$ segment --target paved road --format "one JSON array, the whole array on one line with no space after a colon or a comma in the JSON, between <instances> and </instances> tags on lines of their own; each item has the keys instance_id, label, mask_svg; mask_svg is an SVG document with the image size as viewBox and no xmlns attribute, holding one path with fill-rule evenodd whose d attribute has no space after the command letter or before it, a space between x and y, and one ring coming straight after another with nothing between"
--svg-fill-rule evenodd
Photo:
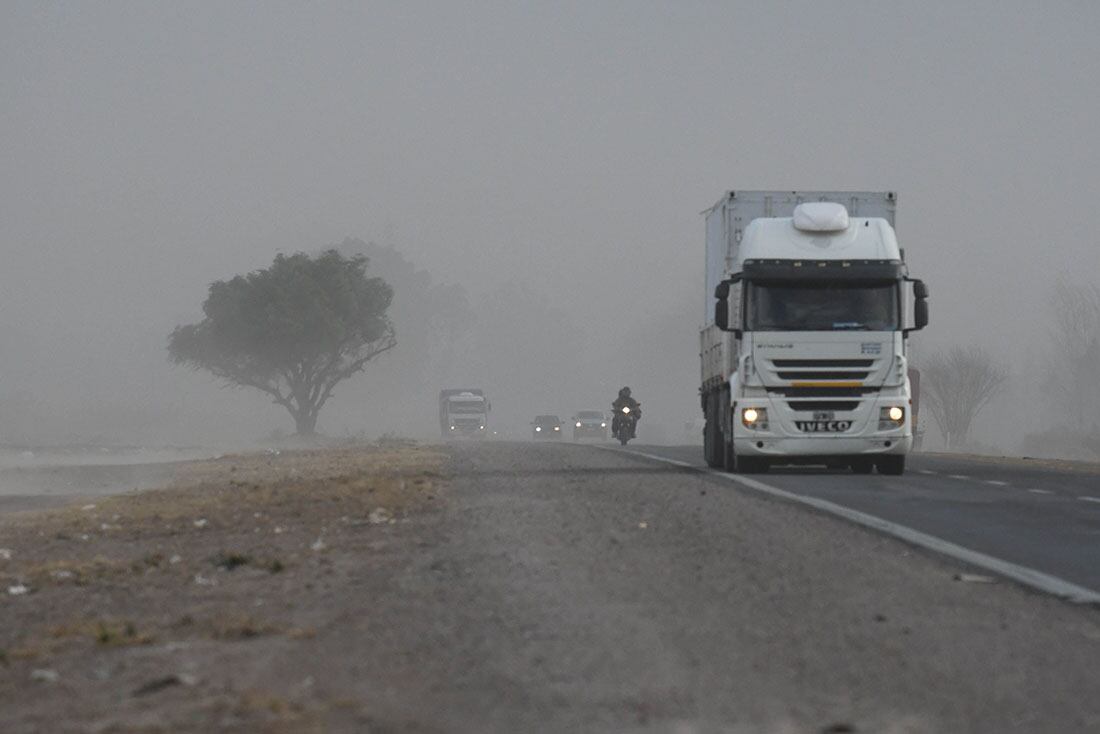
<instances>
[{"instance_id":1,"label":"paved road","mask_svg":"<svg viewBox=\"0 0 1100 734\"><path fill-rule=\"evenodd\" d=\"M1073 604L1008 583L969 583L956 579L968 567L842 520L742 489L733 483L695 470L587 445L455 444L441 513L403 527L413 553L391 587L371 595L370 607L346 616L360 622L355 638L335 640L325 659L327 673L353 682L347 695L367 702L387 731L756 733L879 732L1080 732L1100 730L1100 613L1090 606ZM790 476L781 481L814 483L819 478ZM830 478L838 488L853 477Z\"/></svg>"},{"instance_id":2,"label":"paved road","mask_svg":"<svg viewBox=\"0 0 1100 734\"><path fill-rule=\"evenodd\" d=\"M774 469L766 475L751 475L753 481L804 497L817 498L904 526L980 553L1071 582L1100 595L1100 465L1013 459L913 454L906 476L892 477L805 468ZM675 460L706 470L699 447L630 446L630 450Z\"/></svg>"}]
</instances>

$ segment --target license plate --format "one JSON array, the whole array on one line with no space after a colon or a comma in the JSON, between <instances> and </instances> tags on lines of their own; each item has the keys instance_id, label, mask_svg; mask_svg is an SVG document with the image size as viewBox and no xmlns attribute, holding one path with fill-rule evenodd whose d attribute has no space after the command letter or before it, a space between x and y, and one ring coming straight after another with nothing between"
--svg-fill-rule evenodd
<instances>
[{"instance_id":1,"label":"license plate","mask_svg":"<svg viewBox=\"0 0 1100 734\"><path fill-rule=\"evenodd\" d=\"M852 421L795 421L795 425L800 431L808 433L843 432L847 431L851 427Z\"/></svg>"}]
</instances>

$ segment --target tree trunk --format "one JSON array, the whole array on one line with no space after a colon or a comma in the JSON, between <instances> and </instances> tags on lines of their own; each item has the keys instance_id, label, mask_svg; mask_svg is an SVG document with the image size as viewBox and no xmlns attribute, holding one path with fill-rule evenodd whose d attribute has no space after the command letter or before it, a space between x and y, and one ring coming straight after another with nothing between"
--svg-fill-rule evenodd
<instances>
[{"instance_id":1,"label":"tree trunk","mask_svg":"<svg viewBox=\"0 0 1100 734\"><path fill-rule=\"evenodd\" d=\"M307 412L303 413L296 413L292 414L294 418L296 426L296 434L302 436L312 436L315 432L317 417Z\"/></svg>"}]
</instances>

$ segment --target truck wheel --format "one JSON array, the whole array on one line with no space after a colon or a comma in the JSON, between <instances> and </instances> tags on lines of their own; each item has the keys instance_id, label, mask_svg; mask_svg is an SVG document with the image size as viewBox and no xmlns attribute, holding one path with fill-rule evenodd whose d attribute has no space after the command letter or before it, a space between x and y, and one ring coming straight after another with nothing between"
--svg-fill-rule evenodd
<instances>
[{"instance_id":1,"label":"truck wheel","mask_svg":"<svg viewBox=\"0 0 1100 734\"><path fill-rule=\"evenodd\" d=\"M854 474L871 474L875 465L871 459L859 458L851 461L850 465Z\"/></svg>"},{"instance_id":2,"label":"truck wheel","mask_svg":"<svg viewBox=\"0 0 1100 734\"><path fill-rule=\"evenodd\" d=\"M879 473L885 475L893 475L895 476L904 474L906 459L906 455L889 455L878 458L875 463Z\"/></svg>"},{"instance_id":3,"label":"truck wheel","mask_svg":"<svg viewBox=\"0 0 1100 734\"><path fill-rule=\"evenodd\" d=\"M721 449L720 443L721 439L715 406L714 392L707 394L705 400L704 455L707 465L712 468L723 468Z\"/></svg>"}]
</instances>

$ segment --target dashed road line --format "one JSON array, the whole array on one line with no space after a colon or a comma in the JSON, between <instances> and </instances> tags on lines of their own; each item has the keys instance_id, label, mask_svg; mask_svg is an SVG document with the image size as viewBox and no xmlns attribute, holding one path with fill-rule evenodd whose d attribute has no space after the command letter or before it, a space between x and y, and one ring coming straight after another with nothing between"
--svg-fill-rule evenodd
<instances>
[{"instance_id":1,"label":"dashed road line","mask_svg":"<svg viewBox=\"0 0 1100 734\"><path fill-rule=\"evenodd\" d=\"M968 480L971 478L967 475L956 474L952 474L947 476L950 478L960 480Z\"/></svg>"},{"instance_id":2,"label":"dashed road line","mask_svg":"<svg viewBox=\"0 0 1100 734\"><path fill-rule=\"evenodd\" d=\"M938 473L937 472L929 470L918 470L918 473L925 475L935 475Z\"/></svg>"},{"instance_id":3,"label":"dashed road line","mask_svg":"<svg viewBox=\"0 0 1100 734\"><path fill-rule=\"evenodd\" d=\"M820 511L840 517L862 526L894 537L911 544L995 573L1027 586L1065 599L1075 603L1100 604L1100 593L1034 569L1009 562L950 542L896 523L825 500L784 490L745 476L714 471L657 455L630 450L607 448L618 453L628 454L676 466L688 466L699 472L735 483L758 492L812 507ZM1090 501L1100 502L1100 498L1090 498Z\"/></svg>"},{"instance_id":4,"label":"dashed road line","mask_svg":"<svg viewBox=\"0 0 1100 734\"><path fill-rule=\"evenodd\" d=\"M1031 488L1026 491L1036 494L1049 495L1054 493L1049 490L1036 488Z\"/></svg>"},{"instance_id":5,"label":"dashed road line","mask_svg":"<svg viewBox=\"0 0 1100 734\"><path fill-rule=\"evenodd\" d=\"M1078 499L1084 501L1098 503L1100 503L1100 497L1084 496L1079 496Z\"/></svg>"},{"instance_id":6,"label":"dashed road line","mask_svg":"<svg viewBox=\"0 0 1100 734\"><path fill-rule=\"evenodd\" d=\"M997 480L985 480L985 483L992 485L999 486L1008 486L1008 482Z\"/></svg>"}]
</instances>

